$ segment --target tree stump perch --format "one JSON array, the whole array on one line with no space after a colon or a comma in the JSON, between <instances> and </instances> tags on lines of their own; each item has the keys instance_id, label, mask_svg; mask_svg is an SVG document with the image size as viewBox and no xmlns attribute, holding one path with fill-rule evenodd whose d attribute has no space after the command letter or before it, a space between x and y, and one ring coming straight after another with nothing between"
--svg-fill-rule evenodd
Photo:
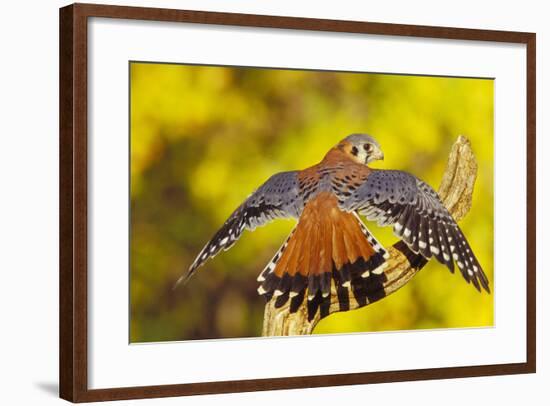
<instances>
[{"instance_id":1,"label":"tree stump perch","mask_svg":"<svg viewBox=\"0 0 550 406\"><path fill-rule=\"evenodd\" d=\"M330 306L327 313L322 317L320 311L316 312L314 317L310 319L308 315L308 302L306 298L294 313L290 311L290 299L280 306L275 297L266 302L262 336L277 336L306 335L311 334L315 326L322 318L339 311L352 310L366 306L389 295L405 285L427 263L425 259L409 250L403 242L399 241L389 248L388 266L383 273L384 278L378 287L379 291L369 295L369 299L358 302L353 294L349 294L349 306L345 309L341 309L338 294L333 283L330 298ZM477 173L477 162L471 148L469 140L460 135L452 147L438 193L443 203L458 223L471 209L472 196Z\"/></svg>"}]
</instances>

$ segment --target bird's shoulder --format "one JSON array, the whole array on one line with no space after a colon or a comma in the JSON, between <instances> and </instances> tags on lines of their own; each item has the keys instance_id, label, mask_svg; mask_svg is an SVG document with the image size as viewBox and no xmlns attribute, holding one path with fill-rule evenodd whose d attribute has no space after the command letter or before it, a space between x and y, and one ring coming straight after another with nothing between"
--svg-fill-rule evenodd
<instances>
[{"instance_id":1,"label":"bird's shoulder","mask_svg":"<svg viewBox=\"0 0 550 406\"><path fill-rule=\"evenodd\" d=\"M356 189L365 182L372 170L365 165L358 164L349 160L331 160L325 159L317 164L302 170L298 174L299 189L305 203L316 197L321 193L325 193L332 194L340 200L348 196Z\"/></svg>"}]
</instances>

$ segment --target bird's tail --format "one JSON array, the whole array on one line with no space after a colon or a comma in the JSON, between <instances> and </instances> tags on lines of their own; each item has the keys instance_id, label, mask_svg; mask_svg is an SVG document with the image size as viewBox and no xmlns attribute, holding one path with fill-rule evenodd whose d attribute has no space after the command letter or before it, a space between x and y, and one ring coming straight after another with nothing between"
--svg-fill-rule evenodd
<instances>
[{"instance_id":1,"label":"bird's tail","mask_svg":"<svg viewBox=\"0 0 550 406\"><path fill-rule=\"evenodd\" d=\"M306 205L297 225L279 250L258 278L260 285L258 292L269 296L279 296L288 294L291 298L307 291L308 300L312 300L318 295L324 298L330 295L332 284L337 288L350 288L355 280L364 280L370 276L382 273L386 264L387 252L370 233L355 213L341 211L338 207L336 199L332 194L321 194Z\"/></svg>"}]
</instances>

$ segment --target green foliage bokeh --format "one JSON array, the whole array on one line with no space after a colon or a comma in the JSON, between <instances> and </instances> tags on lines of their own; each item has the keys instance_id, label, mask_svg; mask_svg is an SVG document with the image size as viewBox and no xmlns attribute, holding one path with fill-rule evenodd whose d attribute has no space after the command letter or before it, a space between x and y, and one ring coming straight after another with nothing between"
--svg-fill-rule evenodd
<instances>
[{"instance_id":1,"label":"green foliage bokeh","mask_svg":"<svg viewBox=\"0 0 550 406\"><path fill-rule=\"evenodd\" d=\"M211 260L183 287L173 290L174 283L186 270L202 247L237 206L256 188L275 172L305 168L320 161L326 152L343 137L354 132L370 133L380 142L386 159L374 167L408 170L437 188L452 144L460 133L470 138L479 166L471 211L460 224L493 285L493 80L228 67L213 67L144 63L131 63L131 151L130 340L136 342L259 336L261 331L265 300L256 293L258 275L293 227L294 220L280 220L243 235L234 247ZM452 274L443 266L432 260L411 282L394 294L362 309L332 315L319 323L315 333L329 333L488 326L493 325L493 295L478 292L457 273ZM385 246L396 242L390 228L381 229L368 222L369 227Z\"/></svg>"}]
</instances>

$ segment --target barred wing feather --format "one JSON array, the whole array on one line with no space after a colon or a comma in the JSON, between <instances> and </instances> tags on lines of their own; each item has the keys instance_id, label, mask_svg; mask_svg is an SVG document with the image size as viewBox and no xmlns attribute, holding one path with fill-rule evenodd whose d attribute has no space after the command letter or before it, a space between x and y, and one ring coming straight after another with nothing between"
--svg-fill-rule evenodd
<instances>
[{"instance_id":1,"label":"barred wing feather","mask_svg":"<svg viewBox=\"0 0 550 406\"><path fill-rule=\"evenodd\" d=\"M195 271L209 259L213 257L222 250L227 250L232 247L242 234L245 229L252 231L257 227L261 226L277 218L299 218L303 209L304 204L300 192L297 171L276 173L247 198L231 215L200 252L186 274L179 279L176 285L189 279Z\"/></svg>"},{"instance_id":2,"label":"barred wing feather","mask_svg":"<svg viewBox=\"0 0 550 406\"><path fill-rule=\"evenodd\" d=\"M451 215L442 203L438 195L429 185L410 174L406 172L394 170L375 170L369 176L365 182L361 185L348 197L339 204L343 210L358 212L366 216L368 220L376 221L381 226L393 225L393 232L404 241L412 251L428 259L433 256L453 272L455 261L467 283L471 281L478 290L482 287L489 292L488 280L464 235Z\"/></svg>"}]
</instances>

